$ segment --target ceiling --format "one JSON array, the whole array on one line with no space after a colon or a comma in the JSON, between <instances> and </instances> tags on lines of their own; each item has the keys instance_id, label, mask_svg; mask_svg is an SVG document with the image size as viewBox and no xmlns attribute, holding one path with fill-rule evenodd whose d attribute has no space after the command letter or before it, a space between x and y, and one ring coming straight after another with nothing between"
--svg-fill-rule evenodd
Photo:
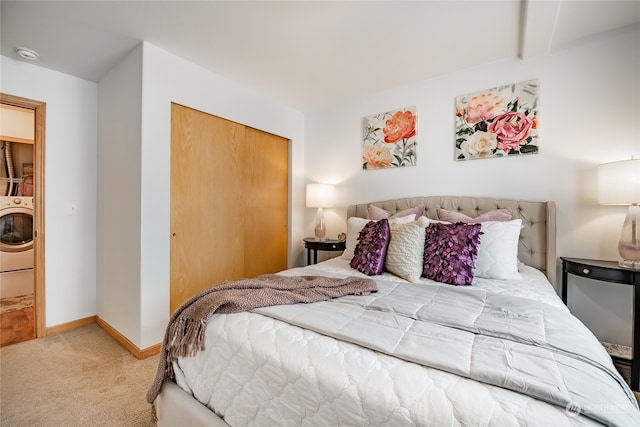
<instances>
[{"instance_id":1,"label":"ceiling","mask_svg":"<svg viewBox=\"0 0 640 427\"><path fill-rule=\"evenodd\" d=\"M29 47L40 54L37 65L96 82L136 46L145 41L301 111L308 112L361 96L478 65L512 58L535 59L588 37L640 22L640 0L614 1L542 0L391 1L177 1L0 1L0 51L3 56L19 59L15 46Z\"/></svg>"}]
</instances>

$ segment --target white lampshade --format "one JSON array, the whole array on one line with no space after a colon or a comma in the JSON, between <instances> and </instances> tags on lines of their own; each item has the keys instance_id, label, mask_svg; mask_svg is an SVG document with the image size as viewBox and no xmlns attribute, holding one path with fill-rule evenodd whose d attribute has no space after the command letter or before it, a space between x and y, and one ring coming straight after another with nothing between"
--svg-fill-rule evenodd
<instances>
[{"instance_id":1,"label":"white lampshade","mask_svg":"<svg viewBox=\"0 0 640 427\"><path fill-rule=\"evenodd\" d=\"M640 204L640 159L627 160L603 164L599 166L599 204L608 205L623 205Z\"/></svg>"},{"instance_id":2,"label":"white lampshade","mask_svg":"<svg viewBox=\"0 0 640 427\"><path fill-rule=\"evenodd\" d=\"M334 186L329 184L307 184L306 189L306 206L314 208L325 208L333 206L333 194Z\"/></svg>"}]
</instances>

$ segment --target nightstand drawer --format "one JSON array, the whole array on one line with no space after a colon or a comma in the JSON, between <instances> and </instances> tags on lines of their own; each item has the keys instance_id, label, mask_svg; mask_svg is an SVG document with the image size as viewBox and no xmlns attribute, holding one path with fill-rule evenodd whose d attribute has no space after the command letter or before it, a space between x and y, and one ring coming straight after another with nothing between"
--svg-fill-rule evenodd
<instances>
[{"instance_id":1,"label":"nightstand drawer","mask_svg":"<svg viewBox=\"0 0 640 427\"><path fill-rule=\"evenodd\" d=\"M344 250L346 245L345 241L333 240L335 239L318 240L314 238L303 238L305 247L309 249L309 248L323 251L335 251Z\"/></svg>"},{"instance_id":2,"label":"nightstand drawer","mask_svg":"<svg viewBox=\"0 0 640 427\"><path fill-rule=\"evenodd\" d=\"M566 268L567 272L578 276L613 282L624 283L633 283L633 272L617 268L615 269L604 266L594 265L595 263L590 264L572 263L567 263Z\"/></svg>"}]
</instances>

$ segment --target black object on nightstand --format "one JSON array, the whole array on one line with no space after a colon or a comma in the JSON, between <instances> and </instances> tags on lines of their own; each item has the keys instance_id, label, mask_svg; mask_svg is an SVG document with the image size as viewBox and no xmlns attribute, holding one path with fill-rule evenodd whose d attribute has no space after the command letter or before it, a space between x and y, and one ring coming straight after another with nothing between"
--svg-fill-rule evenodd
<instances>
[{"instance_id":1,"label":"black object on nightstand","mask_svg":"<svg viewBox=\"0 0 640 427\"><path fill-rule=\"evenodd\" d=\"M622 267L616 261L607 261L561 257L563 265L562 274L562 300L566 306L567 300L567 296L568 274L609 282L633 286L633 343L632 356L631 360L615 356L611 357L617 362L631 367L631 389L635 391L639 391L640 381L640 316L637 314L640 309L640 270L629 269Z\"/></svg>"},{"instance_id":2,"label":"black object on nightstand","mask_svg":"<svg viewBox=\"0 0 640 427\"><path fill-rule=\"evenodd\" d=\"M313 264L317 264L317 251L341 251L345 250L346 246L346 242L334 239L317 240L315 237L307 237L303 239L305 247L307 250L307 265L311 264L311 253L313 250Z\"/></svg>"}]
</instances>

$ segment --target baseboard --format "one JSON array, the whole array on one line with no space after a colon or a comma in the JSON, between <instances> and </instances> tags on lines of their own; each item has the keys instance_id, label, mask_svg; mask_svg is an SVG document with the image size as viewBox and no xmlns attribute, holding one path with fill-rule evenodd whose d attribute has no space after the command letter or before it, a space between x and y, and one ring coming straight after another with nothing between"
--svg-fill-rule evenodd
<instances>
[{"instance_id":1,"label":"baseboard","mask_svg":"<svg viewBox=\"0 0 640 427\"><path fill-rule=\"evenodd\" d=\"M97 316L94 315L62 324L50 327L45 328L45 336L57 334L75 329L89 324L96 323Z\"/></svg>"},{"instance_id":2,"label":"baseboard","mask_svg":"<svg viewBox=\"0 0 640 427\"><path fill-rule=\"evenodd\" d=\"M94 315L62 324L45 328L45 336L57 334L75 329L89 324L96 323L113 338L122 345L133 355L138 359L145 359L151 357L160 353L161 349L161 343L152 346L144 349L140 349L127 338L106 322L97 316Z\"/></svg>"},{"instance_id":3,"label":"baseboard","mask_svg":"<svg viewBox=\"0 0 640 427\"><path fill-rule=\"evenodd\" d=\"M160 343L144 349L140 349L127 338L106 322L97 316L95 318L96 323L103 329L113 338L126 348L128 351L138 359L145 359L160 353L161 347Z\"/></svg>"}]
</instances>

